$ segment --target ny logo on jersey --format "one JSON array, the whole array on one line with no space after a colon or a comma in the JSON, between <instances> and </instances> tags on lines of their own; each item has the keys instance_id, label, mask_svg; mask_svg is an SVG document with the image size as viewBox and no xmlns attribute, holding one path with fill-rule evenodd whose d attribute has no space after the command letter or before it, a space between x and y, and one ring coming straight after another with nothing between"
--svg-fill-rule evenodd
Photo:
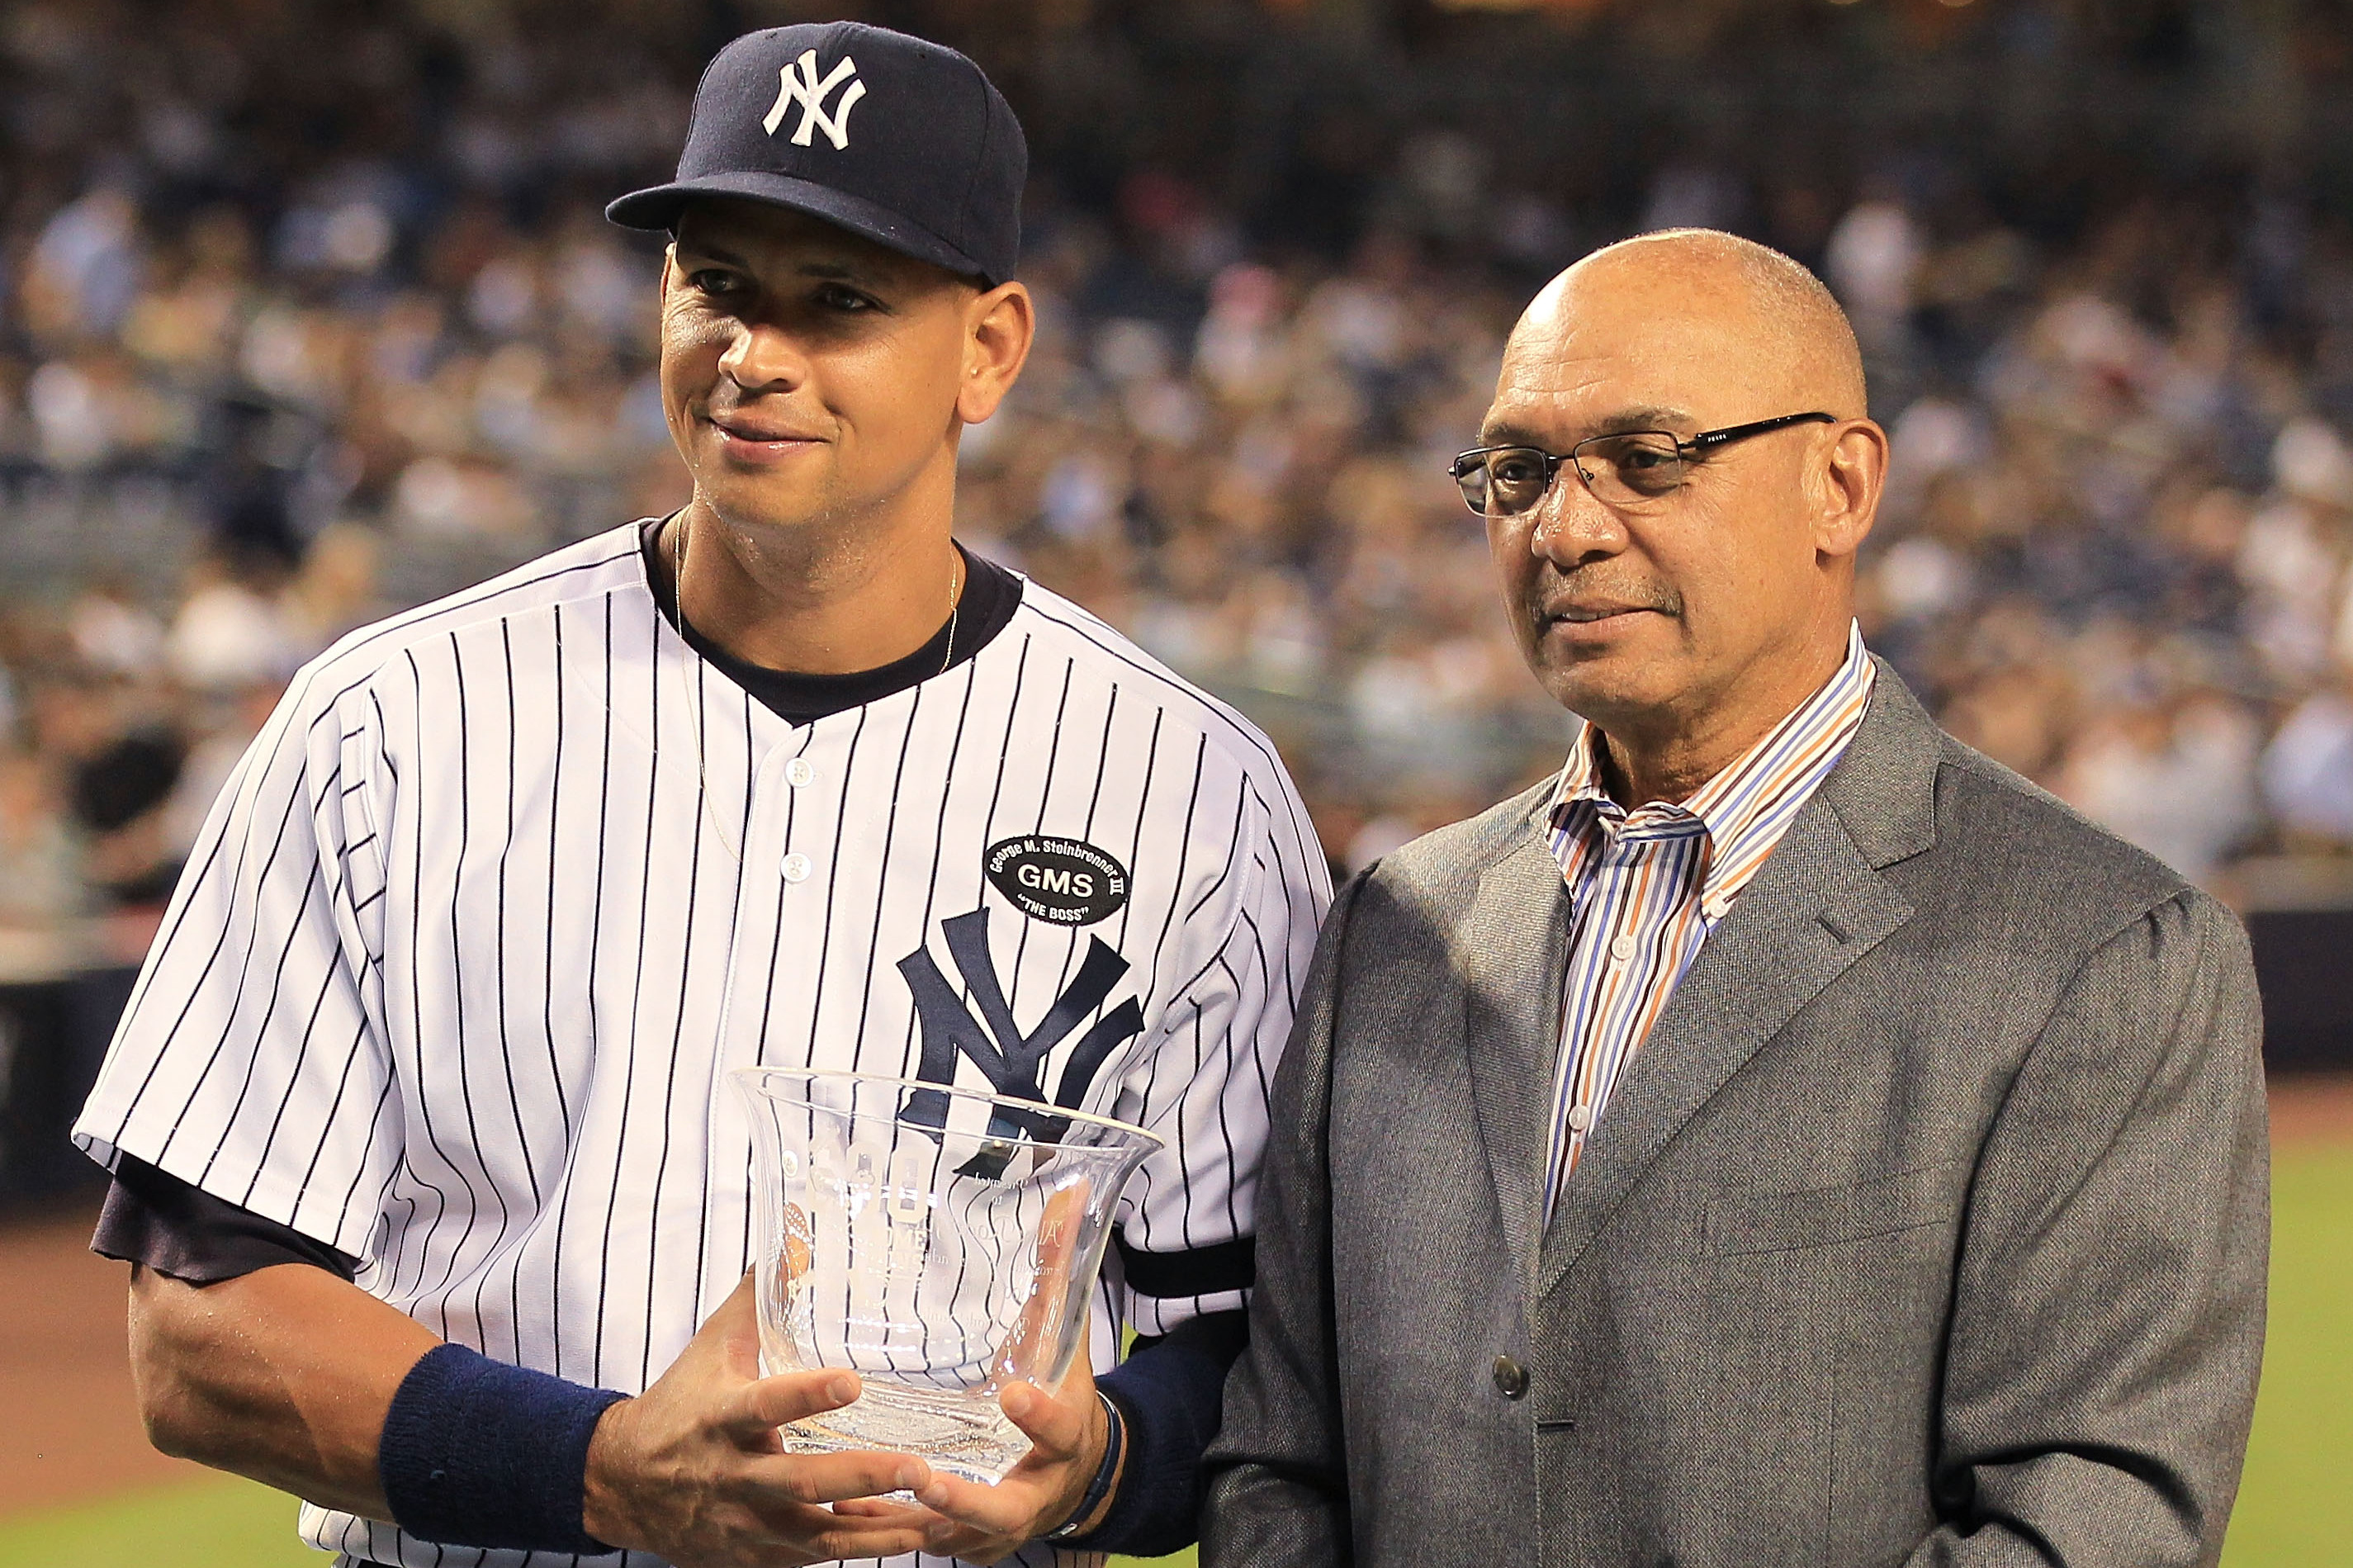
<instances>
[{"instance_id":1,"label":"ny logo on jersey","mask_svg":"<svg viewBox=\"0 0 2353 1568\"><path fill-rule=\"evenodd\" d=\"M1040 1079L1045 1057L1103 1003L1130 965L1099 938L1092 938L1079 970L1034 1030L1025 1035L1015 1022L989 953L987 908L944 920L942 928L951 956L981 1017L976 1020L938 967L926 945L897 965L911 989L921 1025L922 1049L918 1076L928 1083L953 1085L959 1054L976 1064L999 1096L1036 1102L1040 1110L1001 1109L991 1118L987 1136L1009 1140L1023 1131L1042 1141L1059 1140L1069 1126L1068 1118L1051 1114ZM1140 1003L1132 996L1101 1017L1074 1047L1064 1064L1051 1106L1079 1109L1100 1070L1113 1052L1144 1031ZM944 1128L949 1097L940 1090L920 1090L910 1096L902 1120L936 1129Z\"/></svg>"},{"instance_id":2,"label":"ny logo on jersey","mask_svg":"<svg viewBox=\"0 0 2353 1568\"><path fill-rule=\"evenodd\" d=\"M762 122L768 134L775 135L790 105L798 102L803 113L789 141L795 145L810 146L813 130L822 129L836 150L847 150L849 112L867 91L851 58L845 56L821 79L818 75L817 51L811 48L780 69L780 91ZM829 116L822 105L838 86L842 86L840 96Z\"/></svg>"}]
</instances>

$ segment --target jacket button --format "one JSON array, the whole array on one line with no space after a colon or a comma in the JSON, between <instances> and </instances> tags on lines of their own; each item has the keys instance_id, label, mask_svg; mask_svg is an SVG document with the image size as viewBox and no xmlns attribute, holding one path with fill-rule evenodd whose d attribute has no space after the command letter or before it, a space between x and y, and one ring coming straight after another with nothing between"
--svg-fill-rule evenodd
<instances>
[{"instance_id":1,"label":"jacket button","mask_svg":"<svg viewBox=\"0 0 2353 1568\"><path fill-rule=\"evenodd\" d=\"M1516 1401L1525 1394L1528 1384L1528 1374L1520 1364L1508 1356L1498 1356L1493 1366L1493 1382L1498 1392L1506 1398Z\"/></svg>"}]
</instances>

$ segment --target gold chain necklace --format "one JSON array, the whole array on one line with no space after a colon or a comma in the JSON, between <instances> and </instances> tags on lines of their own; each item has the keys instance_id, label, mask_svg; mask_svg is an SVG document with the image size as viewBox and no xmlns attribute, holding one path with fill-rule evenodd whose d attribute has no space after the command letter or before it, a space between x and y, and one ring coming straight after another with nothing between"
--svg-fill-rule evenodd
<instances>
[{"instance_id":1,"label":"gold chain necklace","mask_svg":"<svg viewBox=\"0 0 2353 1568\"><path fill-rule=\"evenodd\" d=\"M953 555L949 589L949 615L947 624L946 641L941 669L936 673L944 675L952 664L960 602L963 570L962 553L951 544Z\"/></svg>"}]
</instances>

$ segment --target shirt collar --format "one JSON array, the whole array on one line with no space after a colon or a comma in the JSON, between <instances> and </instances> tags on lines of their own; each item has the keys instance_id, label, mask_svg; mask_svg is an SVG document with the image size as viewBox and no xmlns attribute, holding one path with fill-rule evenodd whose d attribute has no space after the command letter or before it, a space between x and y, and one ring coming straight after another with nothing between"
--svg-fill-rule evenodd
<instances>
[{"instance_id":1,"label":"shirt collar","mask_svg":"<svg viewBox=\"0 0 2353 1568\"><path fill-rule=\"evenodd\" d=\"M1829 681L1748 749L1682 803L1648 802L1629 812L1609 799L1601 782L1599 749L1603 732L1581 719L1546 813L1557 847L1650 827L1686 831L1694 821L1708 842L1701 893L1704 907L1713 919L1746 886L1795 815L1851 741L1867 709L1875 671L1855 623L1851 622L1845 658Z\"/></svg>"}]
</instances>

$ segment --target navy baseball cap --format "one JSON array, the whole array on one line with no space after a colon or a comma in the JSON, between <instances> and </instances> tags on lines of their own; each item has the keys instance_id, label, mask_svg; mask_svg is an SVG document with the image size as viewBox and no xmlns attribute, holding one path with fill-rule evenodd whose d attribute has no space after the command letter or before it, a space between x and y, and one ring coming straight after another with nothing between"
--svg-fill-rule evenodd
<instances>
[{"instance_id":1,"label":"navy baseball cap","mask_svg":"<svg viewBox=\"0 0 2353 1568\"><path fill-rule=\"evenodd\" d=\"M845 21L783 26L738 37L712 59L698 88L675 180L621 196L605 209L611 222L636 229L673 229L682 207L698 196L733 196L809 213L901 253L997 284L1012 276L1019 252L1019 207L1027 169L1026 140L1009 106L974 62L956 50L884 28Z\"/></svg>"}]
</instances>

